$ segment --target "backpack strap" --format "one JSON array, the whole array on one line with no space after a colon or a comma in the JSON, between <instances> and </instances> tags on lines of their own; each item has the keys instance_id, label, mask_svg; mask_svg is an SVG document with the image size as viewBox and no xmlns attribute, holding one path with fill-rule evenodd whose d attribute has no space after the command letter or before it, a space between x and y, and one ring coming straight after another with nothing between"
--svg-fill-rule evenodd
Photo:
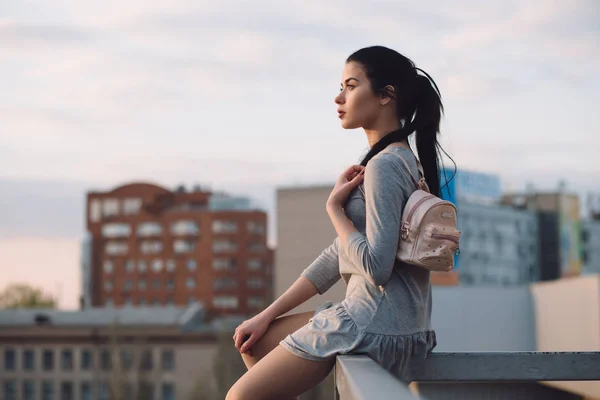
<instances>
[{"instance_id":1,"label":"backpack strap","mask_svg":"<svg viewBox=\"0 0 600 400\"><path fill-rule=\"evenodd\" d=\"M420 178L417 182L417 180L412 173L410 167L405 159L397 153L392 153L397 155L403 162L413 182L418 190L423 190L430 193L429 188L425 180L422 166L419 160L415 157L417 164L417 168L419 172Z\"/></svg>"}]
</instances>

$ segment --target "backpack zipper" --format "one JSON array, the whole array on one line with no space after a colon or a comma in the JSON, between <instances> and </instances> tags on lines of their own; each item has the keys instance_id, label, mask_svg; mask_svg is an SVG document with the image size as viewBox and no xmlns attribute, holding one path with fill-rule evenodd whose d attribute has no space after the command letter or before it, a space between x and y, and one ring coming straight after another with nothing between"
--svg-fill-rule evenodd
<instances>
[{"instance_id":1,"label":"backpack zipper","mask_svg":"<svg viewBox=\"0 0 600 400\"><path fill-rule=\"evenodd\" d=\"M410 227L410 222L412 218L413 215L420 206L426 201L436 196L434 195L428 195L419 200L415 205L410 211L407 217L407 221L403 221L401 229L402 233L402 239L405 240L408 238L408 234Z\"/></svg>"}]
</instances>

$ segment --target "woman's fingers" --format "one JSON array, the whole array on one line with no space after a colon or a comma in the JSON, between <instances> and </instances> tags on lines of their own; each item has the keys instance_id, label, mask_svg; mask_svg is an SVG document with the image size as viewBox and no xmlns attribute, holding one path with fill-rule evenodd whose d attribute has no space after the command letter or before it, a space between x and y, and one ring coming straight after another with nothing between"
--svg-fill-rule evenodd
<instances>
[{"instance_id":1,"label":"woman's fingers","mask_svg":"<svg viewBox=\"0 0 600 400\"><path fill-rule=\"evenodd\" d=\"M245 353L254 343L255 339L255 335L253 334L252 333L244 342L240 349L241 354L242 353Z\"/></svg>"},{"instance_id":2,"label":"woman's fingers","mask_svg":"<svg viewBox=\"0 0 600 400\"><path fill-rule=\"evenodd\" d=\"M244 334L241 331L236 333L235 342L235 347L239 350L241 347L243 343Z\"/></svg>"}]
</instances>

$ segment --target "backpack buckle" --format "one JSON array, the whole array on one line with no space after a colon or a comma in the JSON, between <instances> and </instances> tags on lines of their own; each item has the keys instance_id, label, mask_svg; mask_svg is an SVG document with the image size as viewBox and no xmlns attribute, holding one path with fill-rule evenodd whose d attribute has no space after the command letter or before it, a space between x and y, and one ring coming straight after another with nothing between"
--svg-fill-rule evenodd
<instances>
[{"instance_id":1,"label":"backpack buckle","mask_svg":"<svg viewBox=\"0 0 600 400\"><path fill-rule=\"evenodd\" d=\"M401 228L401 237L403 240L407 240L409 233L409 227L410 227L408 222L403 222Z\"/></svg>"}]
</instances>

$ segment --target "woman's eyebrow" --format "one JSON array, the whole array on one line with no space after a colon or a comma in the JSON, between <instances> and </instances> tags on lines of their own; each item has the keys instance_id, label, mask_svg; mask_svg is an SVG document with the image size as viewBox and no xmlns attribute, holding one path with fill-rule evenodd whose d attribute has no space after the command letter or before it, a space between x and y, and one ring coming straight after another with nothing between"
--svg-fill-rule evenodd
<instances>
[{"instance_id":1,"label":"woman's eyebrow","mask_svg":"<svg viewBox=\"0 0 600 400\"><path fill-rule=\"evenodd\" d=\"M346 84L350 83L349 82L349 81L354 80L357 82L361 82L359 80L353 77L351 77L347 78L344 82Z\"/></svg>"}]
</instances>

